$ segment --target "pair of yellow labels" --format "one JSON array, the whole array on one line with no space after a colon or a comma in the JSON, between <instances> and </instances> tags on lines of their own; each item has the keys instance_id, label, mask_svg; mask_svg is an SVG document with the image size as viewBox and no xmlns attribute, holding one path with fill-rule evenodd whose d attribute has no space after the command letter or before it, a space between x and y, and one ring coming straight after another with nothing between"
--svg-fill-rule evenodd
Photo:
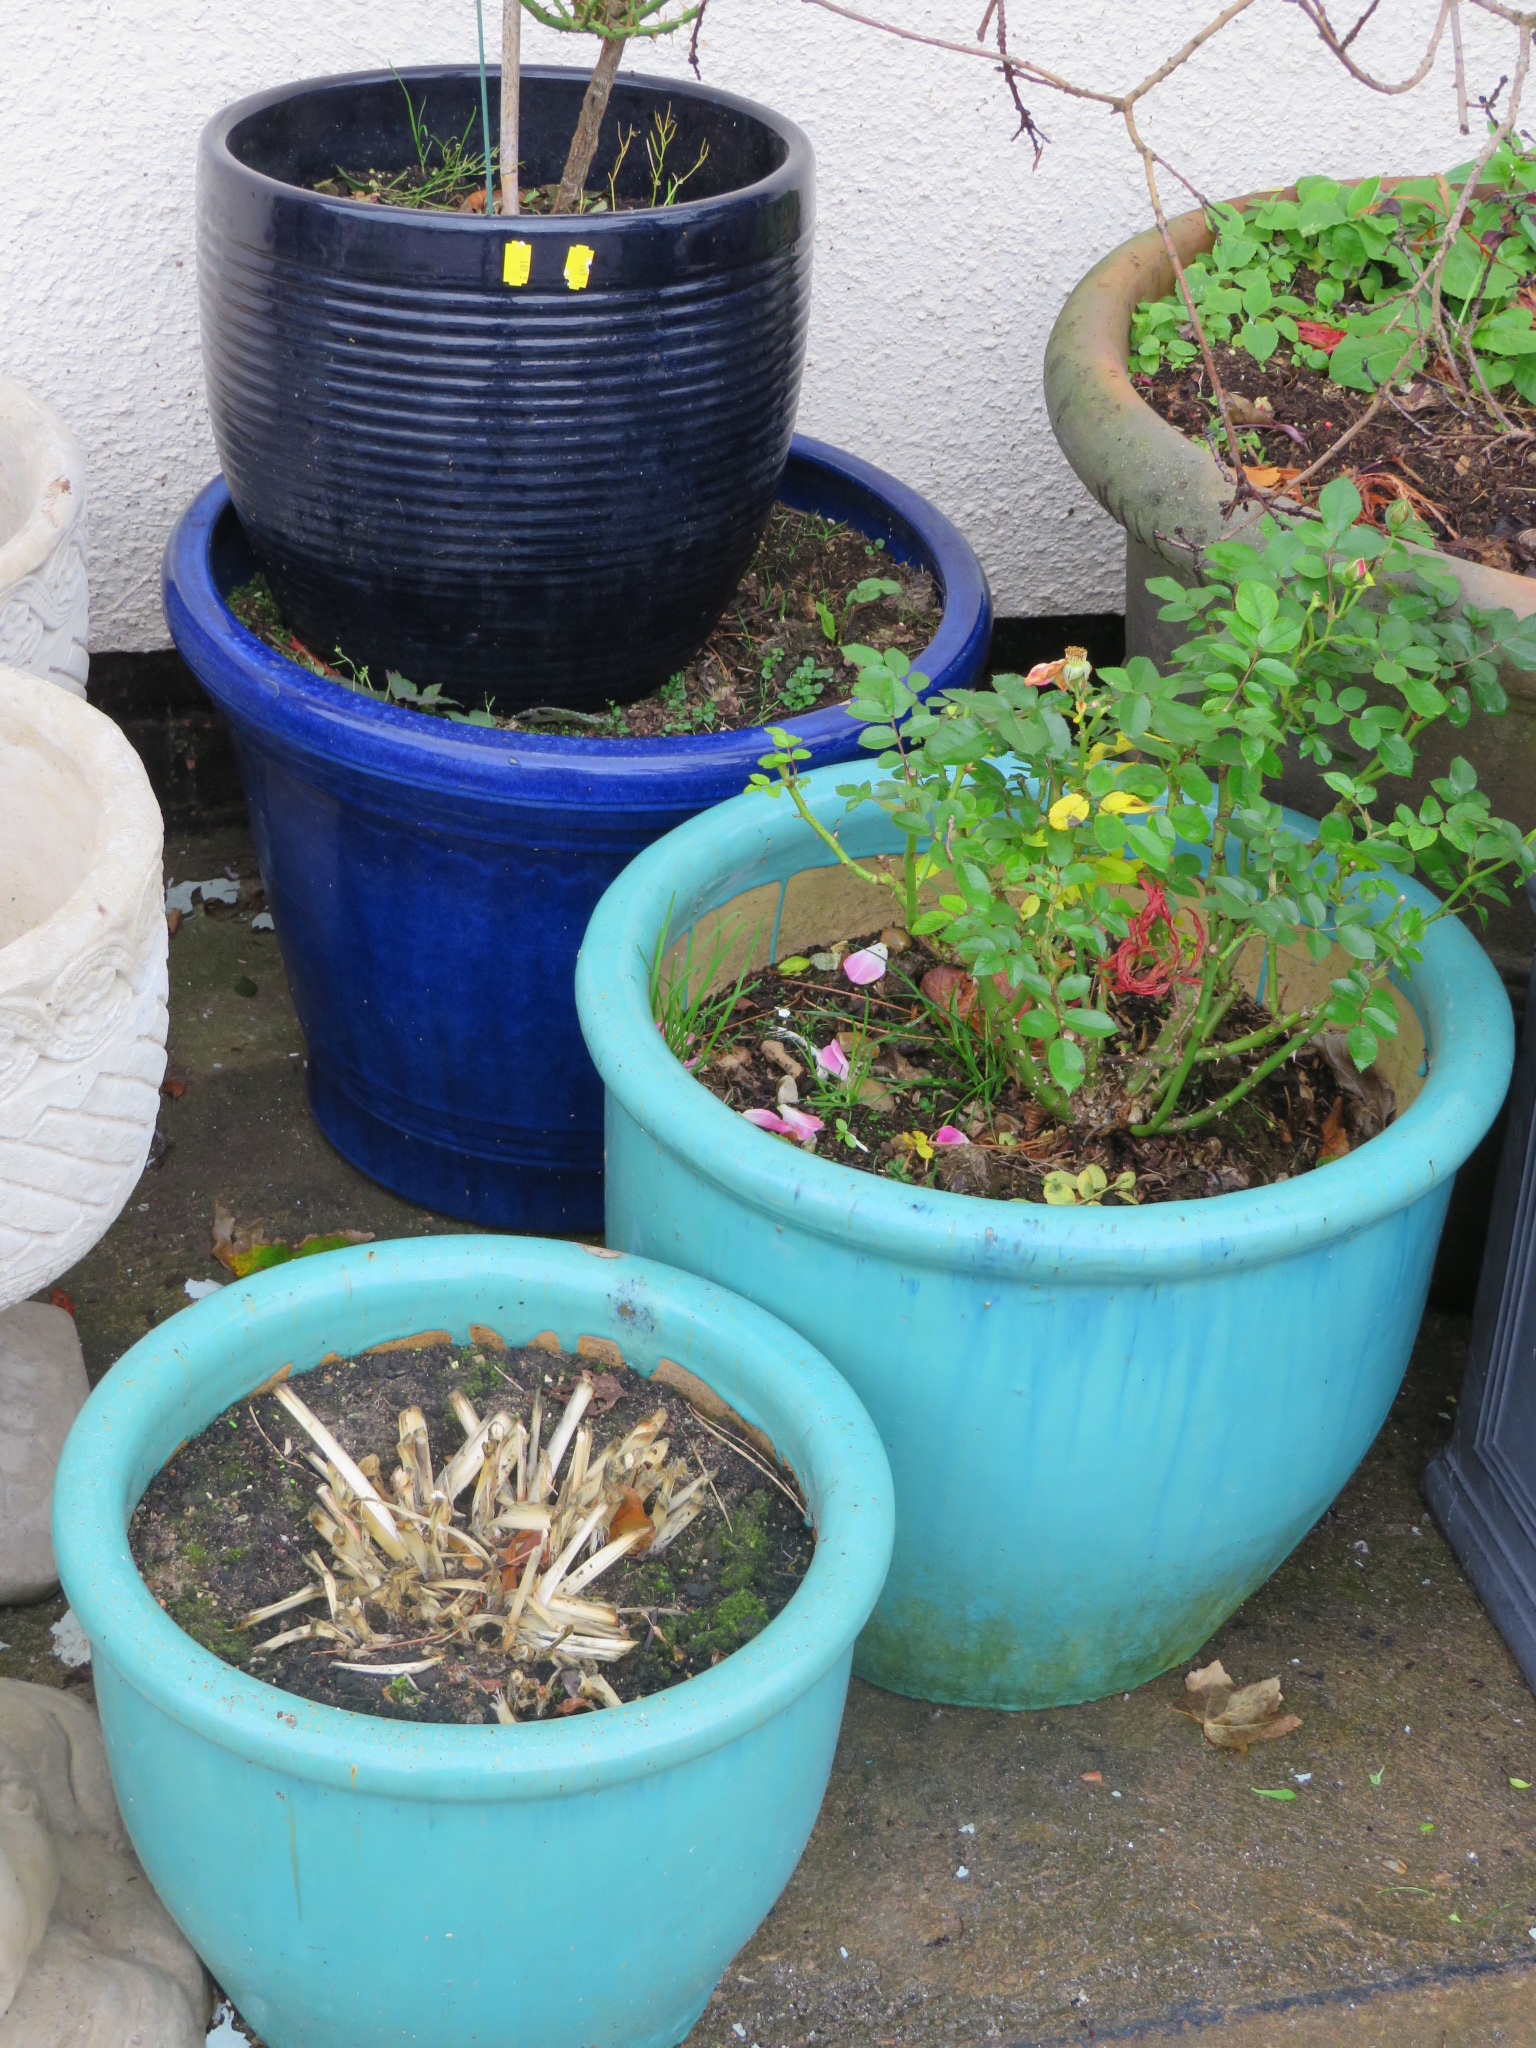
<instances>
[{"instance_id":1,"label":"pair of yellow labels","mask_svg":"<svg viewBox=\"0 0 1536 2048\"><path fill-rule=\"evenodd\" d=\"M503 278L506 285L515 288L525 286L530 278L533 245L528 241L513 239L504 244ZM564 267L564 276L569 289L577 291L587 289L595 252L589 245L575 244L568 247Z\"/></svg>"}]
</instances>

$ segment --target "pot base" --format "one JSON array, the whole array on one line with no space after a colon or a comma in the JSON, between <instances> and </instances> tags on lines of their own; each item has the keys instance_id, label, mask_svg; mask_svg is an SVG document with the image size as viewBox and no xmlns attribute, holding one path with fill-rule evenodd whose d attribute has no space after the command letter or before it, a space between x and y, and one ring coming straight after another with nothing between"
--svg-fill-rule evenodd
<instances>
[{"instance_id":1,"label":"pot base","mask_svg":"<svg viewBox=\"0 0 1536 2048\"><path fill-rule=\"evenodd\" d=\"M523 1234L601 1234L603 1227L602 1155L567 1165L552 1163L550 1149L531 1132L525 1145L483 1143L488 1124L476 1134L423 1129L392 1117L376 1092L357 1096L312 1051L307 1075L309 1108L326 1139L347 1162L391 1192L416 1205L487 1228Z\"/></svg>"}]
</instances>

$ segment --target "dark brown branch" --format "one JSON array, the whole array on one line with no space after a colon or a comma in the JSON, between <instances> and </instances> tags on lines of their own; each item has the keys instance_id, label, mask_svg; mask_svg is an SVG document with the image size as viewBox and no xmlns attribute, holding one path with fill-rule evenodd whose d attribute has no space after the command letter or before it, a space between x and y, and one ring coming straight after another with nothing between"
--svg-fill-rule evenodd
<instances>
[{"instance_id":1,"label":"dark brown branch","mask_svg":"<svg viewBox=\"0 0 1536 2048\"><path fill-rule=\"evenodd\" d=\"M578 210L598 144L601 127L626 39L621 33L606 36L590 78L552 212L562 214Z\"/></svg>"}]
</instances>

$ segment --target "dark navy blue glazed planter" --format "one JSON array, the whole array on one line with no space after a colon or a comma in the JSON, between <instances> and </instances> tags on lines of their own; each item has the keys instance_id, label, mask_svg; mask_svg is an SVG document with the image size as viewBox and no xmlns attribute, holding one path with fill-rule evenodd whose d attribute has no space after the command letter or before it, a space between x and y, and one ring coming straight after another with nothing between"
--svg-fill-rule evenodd
<instances>
[{"instance_id":1,"label":"dark navy blue glazed planter","mask_svg":"<svg viewBox=\"0 0 1536 2048\"><path fill-rule=\"evenodd\" d=\"M198 155L198 261L201 340L214 435L232 501L283 610L309 644L443 685L466 702L594 707L647 695L696 654L744 572L778 489L790 444L804 358L815 210L813 153L804 132L763 107L696 85L623 76L613 90L591 182L600 186L624 130L636 131L618 184L621 197L649 192L644 143L653 118L670 107L678 127L666 162L681 172L709 147L683 202L670 208L557 217L430 214L317 194L304 181L414 162L406 90L436 136L481 135L476 71L436 68L307 81L243 100L208 124ZM522 182L557 178L587 82L583 71L528 68L521 84Z\"/></svg>"},{"instance_id":2,"label":"dark navy blue glazed planter","mask_svg":"<svg viewBox=\"0 0 1536 2048\"><path fill-rule=\"evenodd\" d=\"M551 1233L602 1229L602 1088L581 1041L572 989L576 954L595 903L637 852L703 809L740 793L768 744L762 730L651 740L566 739L450 724L337 687L276 654L237 623L224 598L252 573L252 553L221 481L197 497L174 530L164 562L164 609L177 646L232 727L264 882L308 1052L309 1103L330 1142L363 1171L414 1202L491 1227ZM917 665L941 689L971 683L987 653L992 607L984 573L963 536L918 495L865 462L797 437L779 495L786 504L850 523L932 572L945 600L941 628ZM856 757L858 726L836 706L790 722L816 766Z\"/></svg>"}]
</instances>

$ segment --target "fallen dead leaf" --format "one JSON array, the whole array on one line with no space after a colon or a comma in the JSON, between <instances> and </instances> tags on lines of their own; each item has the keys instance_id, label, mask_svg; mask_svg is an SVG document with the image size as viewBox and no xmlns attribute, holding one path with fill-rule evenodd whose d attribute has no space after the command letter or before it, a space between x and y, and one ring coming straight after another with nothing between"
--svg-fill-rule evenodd
<instances>
[{"instance_id":1,"label":"fallen dead leaf","mask_svg":"<svg viewBox=\"0 0 1536 2048\"><path fill-rule=\"evenodd\" d=\"M1234 423L1245 425L1273 424L1274 419L1273 405L1268 396L1262 395L1257 398L1251 398L1239 393L1227 393L1227 405L1229 414Z\"/></svg>"},{"instance_id":2,"label":"fallen dead leaf","mask_svg":"<svg viewBox=\"0 0 1536 2048\"><path fill-rule=\"evenodd\" d=\"M1244 473L1249 483L1259 490L1272 491L1291 481L1303 472L1296 466L1258 465L1243 464Z\"/></svg>"},{"instance_id":3,"label":"fallen dead leaf","mask_svg":"<svg viewBox=\"0 0 1536 2048\"><path fill-rule=\"evenodd\" d=\"M607 1412L622 1398L624 1389L613 1373L605 1371L597 1375L592 1381L593 1393L590 1405L591 1412L600 1415Z\"/></svg>"},{"instance_id":4,"label":"fallen dead leaf","mask_svg":"<svg viewBox=\"0 0 1536 2048\"><path fill-rule=\"evenodd\" d=\"M910 1061L897 1048L893 1048L884 1055L884 1062L894 1079L903 1085L932 1080L930 1071Z\"/></svg>"},{"instance_id":5,"label":"fallen dead leaf","mask_svg":"<svg viewBox=\"0 0 1536 2048\"><path fill-rule=\"evenodd\" d=\"M950 966L936 966L925 973L920 984L923 995L938 1006L950 1008L955 1015L963 1019L969 1016L975 1005L978 991L976 981L962 969Z\"/></svg>"},{"instance_id":6,"label":"fallen dead leaf","mask_svg":"<svg viewBox=\"0 0 1536 2048\"><path fill-rule=\"evenodd\" d=\"M1300 1717L1278 1711L1284 1701L1278 1676L1236 1690L1219 1660L1188 1674L1185 1683L1191 1705L1176 1704L1175 1710L1199 1723L1207 1740L1214 1746L1244 1754L1253 1743L1281 1738L1301 1725Z\"/></svg>"},{"instance_id":7,"label":"fallen dead leaf","mask_svg":"<svg viewBox=\"0 0 1536 2048\"><path fill-rule=\"evenodd\" d=\"M179 1099L186 1093L186 1083L179 1079L168 1077L161 1082L160 1093L172 1099Z\"/></svg>"},{"instance_id":8,"label":"fallen dead leaf","mask_svg":"<svg viewBox=\"0 0 1536 2048\"><path fill-rule=\"evenodd\" d=\"M1362 1138L1378 1135L1394 1117L1396 1108L1395 1091L1375 1065L1363 1072L1357 1068L1349 1052L1346 1035L1340 1031L1321 1034L1317 1043L1341 1088L1358 1105L1356 1119Z\"/></svg>"},{"instance_id":9,"label":"fallen dead leaf","mask_svg":"<svg viewBox=\"0 0 1536 2048\"><path fill-rule=\"evenodd\" d=\"M1344 1099L1341 1095L1336 1099L1323 1125L1319 1155L1319 1163L1328 1163L1348 1155L1351 1149L1348 1137L1343 1128Z\"/></svg>"},{"instance_id":10,"label":"fallen dead leaf","mask_svg":"<svg viewBox=\"0 0 1536 2048\"><path fill-rule=\"evenodd\" d=\"M239 1278L298 1258L373 1240L374 1233L354 1230L309 1234L296 1245L283 1240L265 1237L262 1219L243 1231L238 1230L232 1212L216 1201L211 1243L213 1257Z\"/></svg>"}]
</instances>

